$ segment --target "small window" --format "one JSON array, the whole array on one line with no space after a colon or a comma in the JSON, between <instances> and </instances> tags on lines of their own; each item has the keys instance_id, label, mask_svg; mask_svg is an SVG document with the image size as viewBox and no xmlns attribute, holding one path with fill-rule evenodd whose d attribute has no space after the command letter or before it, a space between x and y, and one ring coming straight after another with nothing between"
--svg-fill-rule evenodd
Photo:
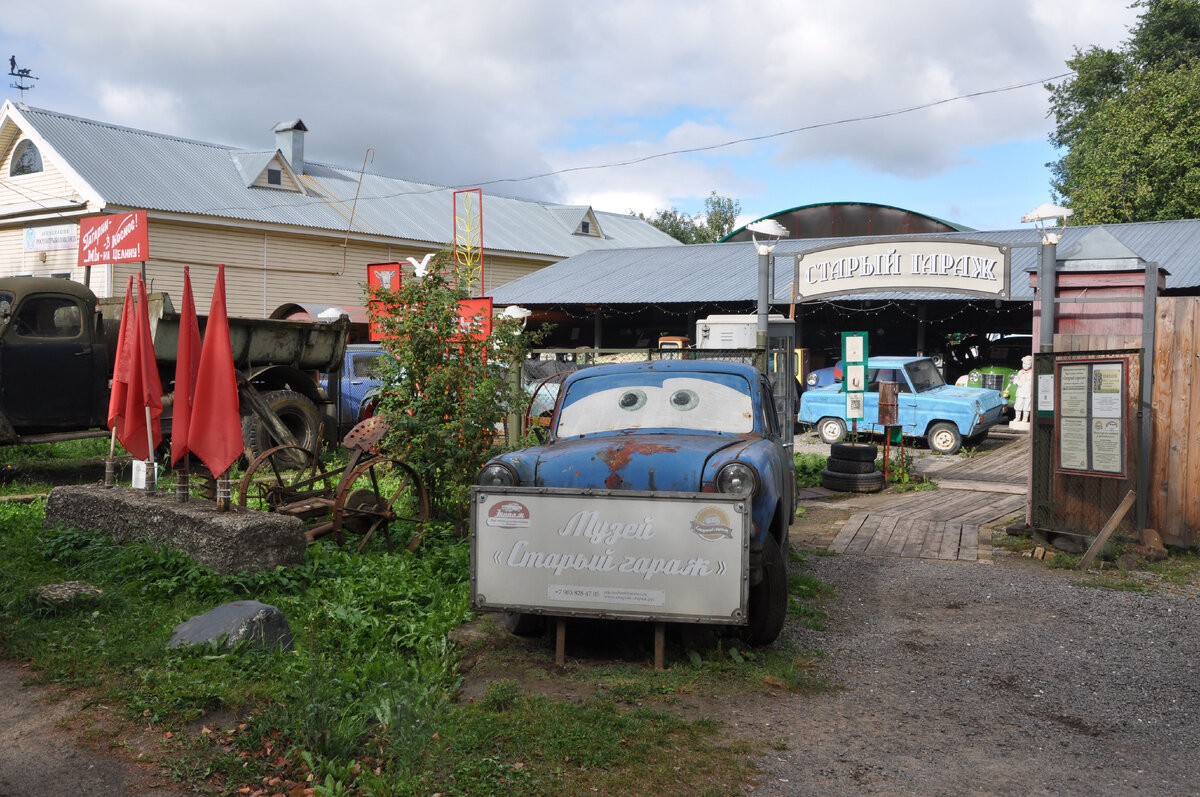
<instances>
[{"instance_id":1,"label":"small window","mask_svg":"<svg viewBox=\"0 0 1200 797\"><path fill-rule=\"evenodd\" d=\"M58 297L37 297L28 300L19 308L14 327L17 333L25 337L57 338L61 339L78 337L82 331L80 307L69 299Z\"/></svg>"},{"instance_id":2,"label":"small window","mask_svg":"<svg viewBox=\"0 0 1200 797\"><path fill-rule=\"evenodd\" d=\"M10 167L10 176L18 176L43 172L42 160L38 148L31 140L25 139L18 143L14 151Z\"/></svg>"},{"instance_id":3,"label":"small window","mask_svg":"<svg viewBox=\"0 0 1200 797\"><path fill-rule=\"evenodd\" d=\"M581 234L590 234L590 222L585 220L581 222Z\"/></svg>"},{"instance_id":4,"label":"small window","mask_svg":"<svg viewBox=\"0 0 1200 797\"><path fill-rule=\"evenodd\" d=\"M267 169L267 183L270 185L282 185L282 171L279 169Z\"/></svg>"}]
</instances>

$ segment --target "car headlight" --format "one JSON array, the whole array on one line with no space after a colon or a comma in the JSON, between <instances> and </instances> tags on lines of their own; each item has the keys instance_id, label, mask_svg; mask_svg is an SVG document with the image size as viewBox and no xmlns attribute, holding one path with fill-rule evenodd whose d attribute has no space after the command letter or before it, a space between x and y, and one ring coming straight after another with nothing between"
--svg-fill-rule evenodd
<instances>
[{"instance_id":1,"label":"car headlight","mask_svg":"<svg viewBox=\"0 0 1200 797\"><path fill-rule=\"evenodd\" d=\"M492 463L485 466L480 472L477 478L477 485L488 487L504 487L516 485L518 480L515 472L508 466L502 463Z\"/></svg>"},{"instance_id":2,"label":"car headlight","mask_svg":"<svg viewBox=\"0 0 1200 797\"><path fill-rule=\"evenodd\" d=\"M757 493L759 478L755 468L743 462L732 462L722 467L718 472L716 479L717 491L724 493L749 496Z\"/></svg>"},{"instance_id":3,"label":"car headlight","mask_svg":"<svg viewBox=\"0 0 1200 797\"><path fill-rule=\"evenodd\" d=\"M814 372L810 372L807 376L805 381L808 386L813 387L817 386L818 380L818 375Z\"/></svg>"}]
</instances>

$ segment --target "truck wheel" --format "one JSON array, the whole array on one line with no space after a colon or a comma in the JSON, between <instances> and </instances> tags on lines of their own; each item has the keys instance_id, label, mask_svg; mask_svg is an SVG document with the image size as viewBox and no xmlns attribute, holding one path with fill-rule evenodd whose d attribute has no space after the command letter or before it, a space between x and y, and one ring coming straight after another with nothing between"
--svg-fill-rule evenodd
<instances>
[{"instance_id":1,"label":"truck wheel","mask_svg":"<svg viewBox=\"0 0 1200 797\"><path fill-rule=\"evenodd\" d=\"M953 455L958 453L962 445L962 436L954 424L946 422L938 422L929 427L927 438L927 442L930 449L937 453L945 455Z\"/></svg>"},{"instance_id":2,"label":"truck wheel","mask_svg":"<svg viewBox=\"0 0 1200 797\"><path fill-rule=\"evenodd\" d=\"M832 417L824 417L819 420L817 424L818 435L822 441L827 444L831 444L844 439L846 432L846 427L844 422L840 418Z\"/></svg>"},{"instance_id":3,"label":"truck wheel","mask_svg":"<svg viewBox=\"0 0 1200 797\"><path fill-rule=\"evenodd\" d=\"M306 451L312 451L320 429L320 415L315 405L306 396L290 390L278 390L263 394L262 399L272 411L276 413L295 438L295 444ZM262 420L256 416L250 415L243 419L242 428L244 444L248 459L252 460L268 449L286 442L275 440Z\"/></svg>"},{"instance_id":4,"label":"truck wheel","mask_svg":"<svg viewBox=\"0 0 1200 797\"><path fill-rule=\"evenodd\" d=\"M743 631L743 638L751 645L766 645L775 641L783 627L786 615L788 596L786 563L774 538L768 533L763 541L763 578L758 584L750 588L748 610L749 622Z\"/></svg>"}]
</instances>

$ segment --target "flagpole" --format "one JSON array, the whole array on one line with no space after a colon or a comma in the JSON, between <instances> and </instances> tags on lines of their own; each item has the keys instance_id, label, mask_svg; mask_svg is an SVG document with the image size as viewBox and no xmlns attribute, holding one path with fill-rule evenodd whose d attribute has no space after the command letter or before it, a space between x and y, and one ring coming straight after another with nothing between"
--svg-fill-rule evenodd
<instances>
[{"instance_id":1,"label":"flagpole","mask_svg":"<svg viewBox=\"0 0 1200 797\"><path fill-rule=\"evenodd\" d=\"M148 449L148 457L145 490L148 494L156 491L157 487L157 470L154 452L154 444L151 411L150 407L146 405L145 409Z\"/></svg>"},{"instance_id":2,"label":"flagpole","mask_svg":"<svg viewBox=\"0 0 1200 797\"><path fill-rule=\"evenodd\" d=\"M115 456L116 426L114 425L111 431L110 442L110 450L108 459L106 460L104 485L107 489L115 487L115 464L114 460Z\"/></svg>"}]
</instances>

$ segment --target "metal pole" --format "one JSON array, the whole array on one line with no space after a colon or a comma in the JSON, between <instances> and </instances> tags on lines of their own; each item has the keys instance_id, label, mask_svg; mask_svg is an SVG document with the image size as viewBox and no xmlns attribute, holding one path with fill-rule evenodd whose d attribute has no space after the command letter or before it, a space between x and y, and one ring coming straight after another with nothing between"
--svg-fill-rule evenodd
<instances>
[{"instance_id":1,"label":"metal pole","mask_svg":"<svg viewBox=\"0 0 1200 797\"><path fill-rule=\"evenodd\" d=\"M768 330L770 255L769 249L765 246L758 245L758 289L757 312L756 347L765 350L767 344Z\"/></svg>"},{"instance_id":2,"label":"metal pole","mask_svg":"<svg viewBox=\"0 0 1200 797\"><path fill-rule=\"evenodd\" d=\"M1043 353L1053 351L1053 338L1055 325L1056 307L1055 303L1057 290L1056 281L1057 242L1059 234L1048 232L1043 234L1043 240L1040 252L1038 291L1040 299L1040 326L1039 351Z\"/></svg>"},{"instance_id":3,"label":"metal pole","mask_svg":"<svg viewBox=\"0 0 1200 797\"><path fill-rule=\"evenodd\" d=\"M1139 398L1140 432L1136 519L1138 531L1147 528L1148 516L1150 457L1153 423L1151 403L1155 365L1155 340L1156 304L1159 268L1156 262L1146 264L1145 283L1143 302L1143 327L1142 336L1143 356L1141 366L1141 394Z\"/></svg>"}]
</instances>

